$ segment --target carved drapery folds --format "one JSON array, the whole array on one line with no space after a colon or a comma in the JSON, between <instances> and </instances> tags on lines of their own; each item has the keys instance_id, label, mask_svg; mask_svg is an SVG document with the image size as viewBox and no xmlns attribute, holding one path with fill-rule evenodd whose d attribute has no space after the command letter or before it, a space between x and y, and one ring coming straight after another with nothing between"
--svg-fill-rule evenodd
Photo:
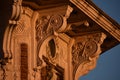
<instances>
[{"instance_id":1,"label":"carved drapery folds","mask_svg":"<svg viewBox=\"0 0 120 80\"><path fill-rule=\"evenodd\" d=\"M94 68L95 68L97 59L98 58L100 53L101 53L101 49L100 47L103 42L104 38L105 40L106 35L103 33L93 33L95 34L84 35L86 36L76 37L75 39L75 43L72 48L72 56L73 72L73 80L77 80L80 76L87 74L88 72Z\"/></svg>"},{"instance_id":2,"label":"carved drapery folds","mask_svg":"<svg viewBox=\"0 0 120 80\"><path fill-rule=\"evenodd\" d=\"M36 39L38 42L47 36L52 35L54 34L54 30L55 31L59 32L60 30L60 32L64 30L64 29L61 28L66 27L66 23L65 18L61 15L55 14L50 16L48 15L49 16L45 16L39 17L39 18L36 22L36 28L35 26L36 30Z\"/></svg>"}]
</instances>

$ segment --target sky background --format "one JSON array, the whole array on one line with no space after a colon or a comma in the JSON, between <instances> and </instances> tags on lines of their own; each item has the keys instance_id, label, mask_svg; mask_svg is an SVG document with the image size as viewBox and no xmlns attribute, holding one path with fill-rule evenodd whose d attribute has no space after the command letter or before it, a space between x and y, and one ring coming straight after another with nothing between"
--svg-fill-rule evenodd
<instances>
[{"instance_id":1,"label":"sky background","mask_svg":"<svg viewBox=\"0 0 120 80\"><path fill-rule=\"evenodd\" d=\"M120 80L120 44L115 47L109 50L100 56L100 57L97 63L97 67L87 75L80 78L79 80ZM106 13L120 24L120 0L93 0L94 3Z\"/></svg>"}]
</instances>

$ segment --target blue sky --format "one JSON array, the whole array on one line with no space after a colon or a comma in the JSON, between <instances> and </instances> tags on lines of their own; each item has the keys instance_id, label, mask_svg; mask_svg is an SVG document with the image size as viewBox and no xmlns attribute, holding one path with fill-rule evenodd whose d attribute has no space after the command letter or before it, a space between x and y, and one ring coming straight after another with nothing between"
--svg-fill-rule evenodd
<instances>
[{"instance_id":1,"label":"blue sky","mask_svg":"<svg viewBox=\"0 0 120 80\"><path fill-rule=\"evenodd\" d=\"M80 80L120 80L120 43L119 45L109 50L100 56L100 57L97 63L97 67L87 75L80 78ZM94 3L106 13L120 24L120 0L93 0Z\"/></svg>"}]
</instances>

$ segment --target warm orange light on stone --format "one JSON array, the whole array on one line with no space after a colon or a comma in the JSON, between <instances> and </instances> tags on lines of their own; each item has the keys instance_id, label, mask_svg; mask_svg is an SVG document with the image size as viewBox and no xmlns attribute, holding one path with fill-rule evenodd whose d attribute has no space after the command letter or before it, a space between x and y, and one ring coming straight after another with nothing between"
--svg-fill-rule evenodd
<instances>
[{"instance_id":1,"label":"warm orange light on stone","mask_svg":"<svg viewBox=\"0 0 120 80\"><path fill-rule=\"evenodd\" d=\"M93 70L96 66L97 59L99 58L100 54L118 44L120 40L120 34L119 25L112 20L103 13L99 13L101 12L91 1L81 0L47 0L49 1L39 0L32 1L30 0L17 0L19 1L14 0L13 6L13 10L11 18L10 18L8 26L7 26L4 34L3 45L4 57L0 62L0 79L3 80L78 80L78 78L82 76L87 74L89 71ZM110 45L106 44L110 43Z\"/></svg>"}]
</instances>

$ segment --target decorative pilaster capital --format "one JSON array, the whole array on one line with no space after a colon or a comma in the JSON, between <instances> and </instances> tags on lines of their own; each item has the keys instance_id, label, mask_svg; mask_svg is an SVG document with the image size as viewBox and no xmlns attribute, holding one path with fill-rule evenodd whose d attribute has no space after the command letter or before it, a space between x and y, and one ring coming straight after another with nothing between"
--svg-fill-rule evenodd
<instances>
[{"instance_id":1,"label":"decorative pilaster capital","mask_svg":"<svg viewBox=\"0 0 120 80\"><path fill-rule=\"evenodd\" d=\"M57 8L47 9L49 10L38 11L38 16L35 23L36 23L35 28L36 35L35 39L36 37L37 47L37 54L39 54L40 48L44 41L48 38L52 36L59 36L56 34L62 33L66 30L67 26L67 20L69 17L73 9L73 8L68 5L66 6L61 6ZM37 65L41 65L41 62L38 58L37 61ZM58 11L59 8L61 11Z\"/></svg>"},{"instance_id":2,"label":"decorative pilaster capital","mask_svg":"<svg viewBox=\"0 0 120 80\"><path fill-rule=\"evenodd\" d=\"M80 36L75 38L75 42L72 48L72 57L73 73L73 80L77 80L80 76L82 76L86 74L91 70L95 68L96 64L96 62L101 52L101 46L103 42L106 37L107 36L103 33L96 33L87 35L83 36Z\"/></svg>"}]
</instances>

